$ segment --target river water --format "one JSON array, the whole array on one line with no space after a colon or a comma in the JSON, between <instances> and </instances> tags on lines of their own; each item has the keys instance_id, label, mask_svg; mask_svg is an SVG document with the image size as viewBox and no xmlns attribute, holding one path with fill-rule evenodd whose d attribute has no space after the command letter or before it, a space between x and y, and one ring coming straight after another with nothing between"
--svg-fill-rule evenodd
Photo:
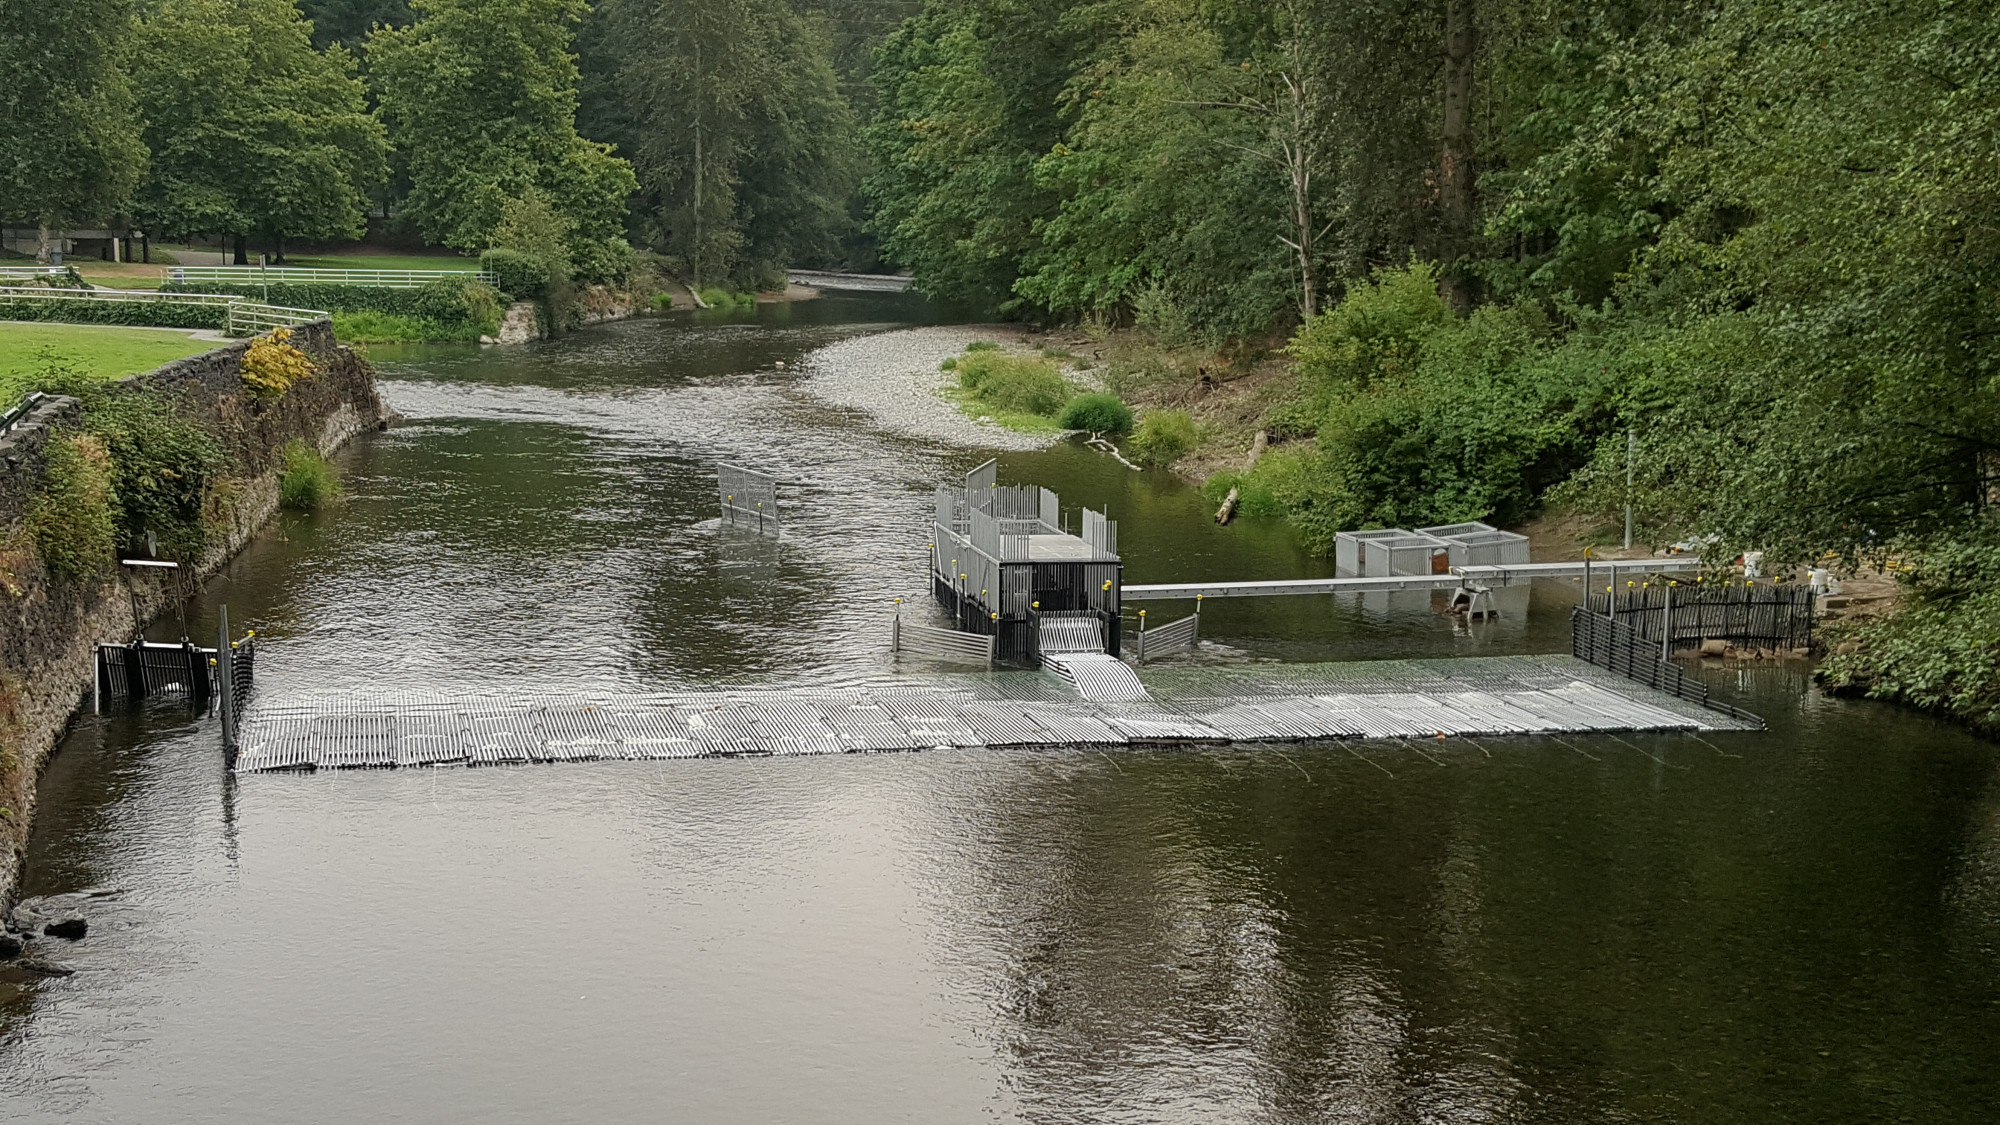
<instances>
[{"instance_id":1,"label":"river water","mask_svg":"<svg viewBox=\"0 0 2000 1125\"><path fill-rule=\"evenodd\" d=\"M140 1122L1210 1122L1990 1121L2000 1117L2000 763L1994 746L1907 712L1820 697L1795 670L1704 672L1772 725L1757 735L1509 740L1437 748L1435 761L1386 745L971 753L227 776L213 725L164 703L78 723L46 771L24 893L106 888L84 942L54 951L74 977L0 981L0 1120ZM281 517L189 610L196 636L211 636L217 603L260 631L259 692L607 690L831 681L891 674L884 624L894 596L922 599L928 488L986 454L887 433L810 395L801 369L815 347L926 318L903 298L852 298L762 310L752 319L630 321L523 349L377 348L383 395L407 422L341 454L350 498L322 515ZM1219 530L1192 489L1067 444L1001 458L1001 480L1043 483L1119 518L1128 582L1325 574L1281 528L1249 519ZM1416 602L1281 599L1210 606L1200 660L1323 659L1561 650L1573 590L1548 583L1525 614L1466 631ZM715 459L771 466L797 485L783 541L744 543L713 528Z\"/></svg>"}]
</instances>

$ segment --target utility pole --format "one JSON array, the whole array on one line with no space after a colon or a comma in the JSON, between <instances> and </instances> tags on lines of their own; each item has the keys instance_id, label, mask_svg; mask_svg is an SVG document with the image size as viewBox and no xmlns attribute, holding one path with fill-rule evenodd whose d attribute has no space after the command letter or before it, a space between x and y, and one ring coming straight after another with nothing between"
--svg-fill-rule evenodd
<instances>
[{"instance_id":1,"label":"utility pole","mask_svg":"<svg viewBox=\"0 0 2000 1125\"><path fill-rule=\"evenodd\" d=\"M1635 432L1628 428L1627 437L1627 472L1624 538L1623 545L1628 551L1633 545L1633 498L1635 451Z\"/></svg>"}]
</instances>

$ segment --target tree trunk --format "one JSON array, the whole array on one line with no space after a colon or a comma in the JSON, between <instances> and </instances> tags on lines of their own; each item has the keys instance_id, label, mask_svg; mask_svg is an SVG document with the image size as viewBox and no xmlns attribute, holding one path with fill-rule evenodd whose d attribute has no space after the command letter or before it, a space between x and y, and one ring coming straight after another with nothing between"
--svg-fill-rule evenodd
<instances>
[{"instance_id":1,"label":"tree trunk","mask_svg":"<svg viewBox=\"0 0 2000 1125\"><path fill-rule=\"evenodd\" d=\"M141 238L142 261L147 264L150 264L150 237L149 233L142 233Z\"/></svg>"},{"instance_id":2,"label":"tree trunk","mask_svg":"<svg viewBox=\"0 0 2000 1125\"><path fill-rule=\"evenodd\" d=\"M38 238L36 259L37 265L50 265L51 251L51 244L50 229L46 223L39 223L38 228Z\"/></svg>"},{"instance_id":3,"label":"tree trunk","mask_svg":"<svg viewBox=\"0 0 2000 1125\"><path fill-rule=\"evenodd\" d=\"M247 253L247 236L239 234L234 236L232 264L239 266L248 266Z\"/></svg>"},{"instance_id":4,"label":"tree trunk","mask_svg":"<svg viewBox=\"0 0 2000 1125\"><path fill-rule=\"evenodd\" d=\"M1477 49L1476 0L1447 0L1445 25L1442 142L1440 158L1440 197L1442 212L1443 297L1460 314L1470 310L1472 291L1459 263L1470 247L1474 213L1474 188L1472 110L1475 58Z\"/></svg>"},{"instance_id":5,"label":"tree trunk","mask_svg":"<svg viewBox=\"0 0 2000 1125\"><path fill-rule=\"evenodd\" d=\"M277 236L274 241L274 253L273 264L281 266L285 264L285 243L282 236Z\"/></svg>"},{"instance_id":6,"label":"tree trunk","mask_svg":"<svg viewBox=\"0 0 2000 1125\"><path fill-rule=\"evenodd\" d=\"M1312 132L1311 109L1302 83L1289 74L1284 76L1289 103L1290 120L1283 126L1288 134L1280 145L1289 178L1292 198L1292 222L1297 238L1284 240L1296 252L1301 286L1301 311L1303 320L1311 321L1317 313L1318 284L1311 180L1315 139Z\"/></svg>"}]
</instances>

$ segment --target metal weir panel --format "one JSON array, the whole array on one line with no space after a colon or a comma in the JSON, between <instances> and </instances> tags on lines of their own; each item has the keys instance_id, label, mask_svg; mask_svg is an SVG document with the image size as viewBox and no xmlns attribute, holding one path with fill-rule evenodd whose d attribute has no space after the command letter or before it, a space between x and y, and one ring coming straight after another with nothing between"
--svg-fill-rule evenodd
<instances>
[{"instance_id":1,"label":"metal weir panel","mask_svg":"<svg viewBox=\"0 0 2000 1125\"><path fill-rule=\"evenodd\" d=\"M1108 655L1056 657L1056 676L949 677L835 689L646 695L558 695L500 699L433 696L329 697L253 703L240 722L238 770L446 765L495 765L614 759L816 755L934 748L1208 743L1650 731L1754 730L1761 725L1752 717L1717 712L1567 656L1161 669L1140 678Z\"/></svg>"}]
</instances>

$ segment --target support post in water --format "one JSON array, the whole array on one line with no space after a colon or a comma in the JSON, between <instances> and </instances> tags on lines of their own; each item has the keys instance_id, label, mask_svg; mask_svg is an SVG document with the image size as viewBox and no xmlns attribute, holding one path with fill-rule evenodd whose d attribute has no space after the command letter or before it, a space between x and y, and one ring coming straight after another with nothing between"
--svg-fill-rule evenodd
<instances>
[{"instance_id":1,"label":"support post in water","mask_svg":"<svg viewBox=\"0 0 2000 1125\"><path fill-rule=\"evenodd\" d=\"M216 674L223 732L223 740L226 763L230 768L234 767L237 751L233 656L230 641L227 606L220 606L218 630Z\"/></svg>"}]
</instances>

